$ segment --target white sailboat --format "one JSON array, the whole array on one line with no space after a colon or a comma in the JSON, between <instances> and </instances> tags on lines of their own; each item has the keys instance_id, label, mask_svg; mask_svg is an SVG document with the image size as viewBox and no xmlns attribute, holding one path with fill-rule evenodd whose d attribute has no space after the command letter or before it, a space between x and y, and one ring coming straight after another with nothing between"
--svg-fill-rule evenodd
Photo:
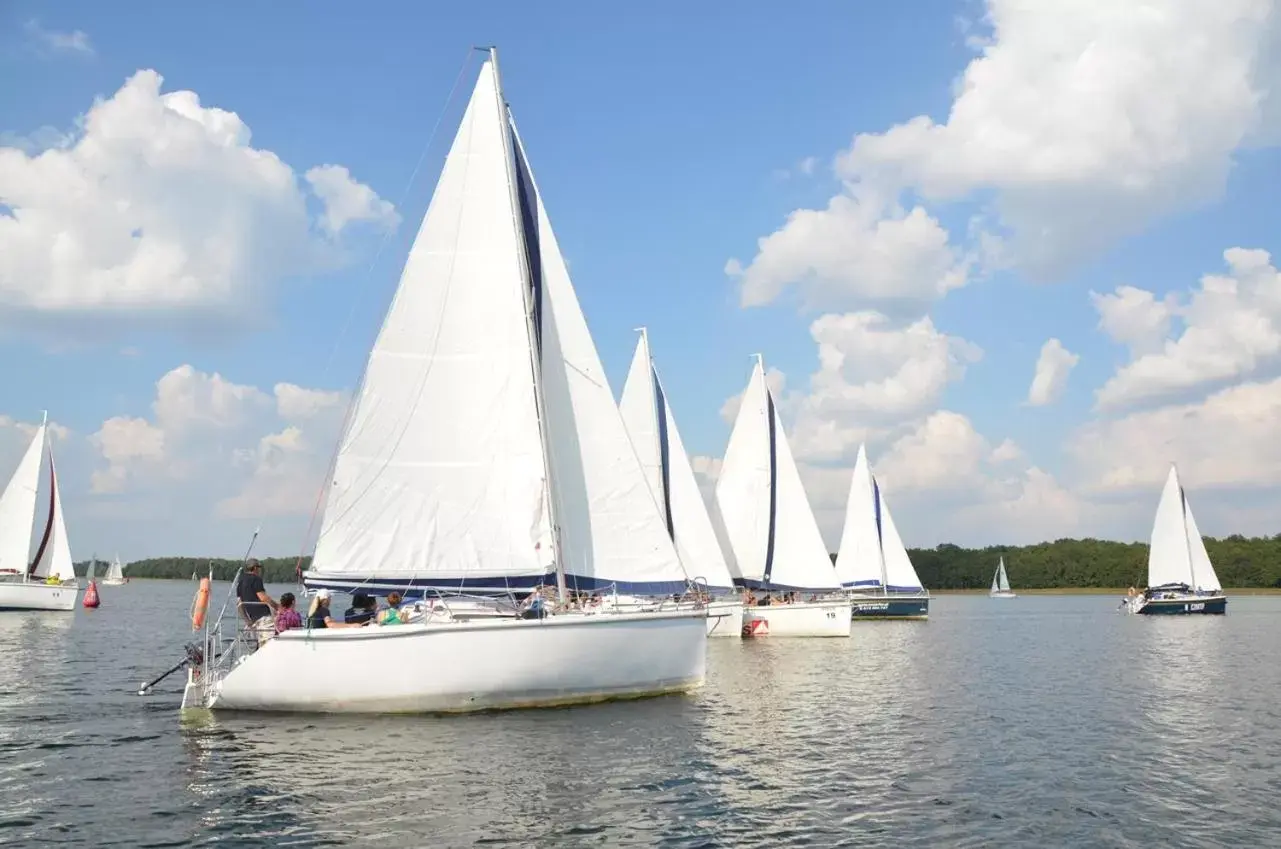
<instances>
[{"instance_id":1,"label":"white sailboat","mask_svg":"<svg viewBox=\"0 0 1281 849\"><path fill-rule=\"evenodd\" d=\"M743 603L736 590L731 575L652 358L646 328L639 328L640 336L622 394L619 409L664 522L688 575L713 597L709 605L708 636L740 637Z\"/></svg>"},{"instance_id":2,"label":"white sailboat","mask_svg":"<svg viewBox=\"0 0 1281 849\"><path fill-rule=\"evenodd\" d=\"M113 586L124 585L126 582L123 573L123 567L117 553L109 567L106 575L102 581L102 585Z\"/></svg>"},{"instance_id":3,"label":"white sailboat","mask_svg":"<svg viewBox=\"0 0 1281 849\"><path fill-rule=\"evenodd\" d=\"M744 610L742 633L746 636L849 637L851 604L844 594L807 498L771 394L766 384L762 359L758 355L733 428L715 491L716 520L721 523L731 570L737 584L761 596Z\"/></svg>"},{"instance_id":4,"label":"white sailboat","mask_svg":"<svg viewBox=\"0 0 1281 849\"><path fill-rule=\"evenodd\" d=\"M1225 614L1227 600L1210 559L1178 475L1176 467L1172 464L1158 505L1151 537L1148 564L1148 587L1141 593L1130 598L1128 608L1131 612L1148 615L1167 614Z\"/></svg>"},{"instance_id":5,"label":"white sailboat","mask_svg":"<svg viewBox=\"0 0 1281 849\"><path fill-rule=\"evenodd\" d=\"M0 610L39 610L70 611L74 609L79 587L75 574L64 520L51 442L47 436L47 414L0 498ZM46 452L48 476L42 474ZM43 484L47 500L38 498ZM40 504L47 504L46 511L40 509Z\"/></svg>"},{"instance_id":6,"label":"white sailboat","mask_svg":"<svg viewBox=\"0 0 1281 849\"><path fill-rule=\"evenodd\" d=\"M895 524L884 495L871 471L864 446L860 445L847 502L846 517L835 567L842 583L851 592L852 614L854 619L927 619L930 596L920 581Z\"/></svg>"},{"instance_id":7,"label":"white sailboat","mask_svg":"<svg viewBox=\"0 0 1281 849\"><path fill-rule=\"evenodd\" d=\"M1001 598L1005 599L1017 597L1010 586L1003 558L1002 555L999 560L998 567L994 575L989 594L990 598Z\"/></svg>"},{"instance_id":8,"label":"white sailboat","mask_svg":"<svg viewBox=\"0 0 1281 849\"><path fill-rule=\"evenodd\" d=\"M419 618L409 624L284 632L256 648L238 641L236 651L191 670L183 706L324 712L450 712L557 705L685 691L704 683L707 609L684 605L629 612L570 604L571 590L656 595L685 591L687 579L618 412L502 92L495 51L489 51L372 352L339 448L307 586L334 590L423 595ZM495 595L462 597L462 592L531 594L551 582L555 603L517 615ZM207 650L221 636L206 634ZM358 678L335 671L361 669Z\"/></svg>"}]
</instances>

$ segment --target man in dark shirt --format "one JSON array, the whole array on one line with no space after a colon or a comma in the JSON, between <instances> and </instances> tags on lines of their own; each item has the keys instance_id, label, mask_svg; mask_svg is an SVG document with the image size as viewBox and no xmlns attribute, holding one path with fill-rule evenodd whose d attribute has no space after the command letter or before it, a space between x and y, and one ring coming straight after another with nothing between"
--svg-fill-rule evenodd
<instances>
[{"instance_id":1,"label":"man in dark shirt","mask_svg":"<svg viewBox=\"0 0 1281 849\"><path fill-rule=\"evenodd\" d=\"M363 593L358 593L353 596L353 604L344 613L344 621L348 623L364 623L374 619L377 612L377 603L375 598Z\"/></svg>"},{"instance_id":2,"label":"man in dark shirt","mask_svg":"<svg viewBox=\"0 0 1281 849\"><path fill-rule=\"evenodd\" d=\"M261 618L274 612L278 605L265 590L261 574L261 564L255 559L249 561L238 582L237 593L242 614L247 623L252 624Z\"/></svg>"}]
</instances>

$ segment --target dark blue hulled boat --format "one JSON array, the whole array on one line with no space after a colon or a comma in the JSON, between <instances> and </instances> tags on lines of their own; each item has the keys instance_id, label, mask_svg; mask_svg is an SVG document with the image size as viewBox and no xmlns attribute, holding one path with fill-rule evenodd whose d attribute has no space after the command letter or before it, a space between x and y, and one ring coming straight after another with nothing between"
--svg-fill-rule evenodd
<instances>
[{"instance_id":1,"label":"dark blue hulled boat","mask_svg":"<svg viewBox=\"0 0 1281 849\"><path fill-rule=\"evenodd\" d=\"M1150 544L1148 571L1148 588L1130 599L1128 608L1131 612L1146 615L1225 614L1227 602L1197 526L1176 469L1172 463L1157 511Z\"/></svg>"},{"instance_id":2,"label":"dark blue hulled boat","mask_svg":"<svg viewBox=\"0 0 1281 849\"><path fill-rule=\"evenodd\" d=\"M923 586L911 562L878 484L871 473L864 446L860 446L853 477L842 538L835 566L842 585L850 593L853 620L927 619L930 597Z\"/></svg>"}]
</instances>

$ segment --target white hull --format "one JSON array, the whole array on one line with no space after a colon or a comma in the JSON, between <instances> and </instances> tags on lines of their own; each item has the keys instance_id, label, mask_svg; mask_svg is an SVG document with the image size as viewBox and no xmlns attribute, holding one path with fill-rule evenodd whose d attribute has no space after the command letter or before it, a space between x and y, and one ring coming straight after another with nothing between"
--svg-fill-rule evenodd
<instances>
[{"instance_id":1,"label":"white hull","mask_svg":"<svg viewBox=\"0 0 1281 849\"><path fill-rule=\"evenodd\" d=\"M36 581L1 581L0 586L0 611L29 610L68 611L74 610L79 588L77 584L51 585Z\"/></svg>"},{"instance_id":2,"label":"white hull","mask_svg":"<svg viewBox=\"0 0 1281 849\"><path fill-rule=\"evenodd\" d=\"M741 600L713 600L708 607L707 636L712 637L725 637L740 638L743 621L744 605Z\"/></svg>"},{"instance_id":3,"label":"white hull","mask_svg":"<svg viewBox=\"0 0 1281 849\"><path fill-rule=\"evenodd\" d=\"M800 637L849 637L851 632L851 602L846 599L832 599L813 602L745 607L742 619L743 636Z\"/></svg>"},{"instance_id":4,"label":"white hull","mask_svg":"<svg viewBox=\"0 0 1281 849\"><path fill-rule=\"evenodd\" d=\"M102 580L99 585L106 586L123 586L126 582L123 580Z\"/></svg>"},{"instance_id":5,"label":"white hull","mask_svg":"<svg viewBox=\"0 0 1281 849\"><path fill-rule=\"evenodd\" d=\"M1009 599L1015 598L1018 596L1012 591L998 591L994 592L990 592L988 597L992 598Z\"/></svg>"},{"instance_id":6,"label":"white hull","mask_svg":"<svg viewBox=\"0 0 1281 849\"><path fill-rule=\"evenodd\" d=\"M656 613L562 614L538 620L484 620L287 632L267 642L219 679L190 680L182 706L246 710L339 713L447 713L552 706L683 692L703 685L705 675L706 629L704 609Z\"/></svg>"}]
</instances>

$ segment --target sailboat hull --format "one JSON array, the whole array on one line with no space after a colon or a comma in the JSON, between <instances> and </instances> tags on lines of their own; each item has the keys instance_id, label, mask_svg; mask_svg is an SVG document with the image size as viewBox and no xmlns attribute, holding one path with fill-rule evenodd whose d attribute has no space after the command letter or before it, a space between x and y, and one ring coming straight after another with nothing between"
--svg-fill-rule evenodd
<instances>
[{"instance_id":1,"label":"sailboat hull","mask_svg":"<svg viewBox=\"0 0 1281 849\"><path fill-rule=\"evenodd\" d=\"M336 713L452 713L555 706L686 692L704 684L706 644L705 610L650 613L561 614L540 620L484 620L290 632L274 637L216 681L214 675L192 678L182 706L237 710Z\"/></svg>"},{"instance_id":2,"label":"sailboat hull","mask_svg":"<svg viewBox=\"0 0 1281 849\"><path fill-rule=\"evenodd\" d=\"M1001 591L993 591L989 593L989 598L1000 599L1012 599L1018 597L1013 591Z\"/></svg>"},{"instance_id":3,"label":"sailboat hull","mask_svg":"<svg viewBox=\"0 0 1281 849\"><path fill-rule=\"evenodd\" d=\"M747 637L850 637L850 602L844 599L821 600L823 601L744 607L742 619L742 636Z\"/></svg>"},{"instance_id":4,"label":"sailboat hull","mask_svg":"<svg viewBox=\"0 0 1281 849\"><path fill-rule=\"evenodd\" d=\"M930 598L927 594L911 595L884 595L852 596L852 619L857 620L923 620L928 618Z\"/></svg>"},{"instance_id":5,"label":"sailboat hull","mask_svg":"<svg viewBox=\"0 0 1281 849\"><path fill-rule=\"evenodd\" d=\"M720 637L741 638L744 608L743 601L736 599L728 600L714 600L708 606L707 637Z\"/></svg>"},{"instance_id":6,"label":"sailboat hull","mask_svg":"<svg viewBox=\"0 0 1281 849\"><path fill-rule=\"evenodd\" d=\"M1144 615L1225 615L1227 599L1225 595L1202 596L1181 596L1172 598L1150 599L1138 605L1134 612Z\"/></svg>"},{"instance_id":7,"label":"sailboat hull","mask_svg":"<svg viewBox=\"0 0 1281 849\"><path fill-rule=\"evenodd\" d=\"M51 585L35 581L2 581L0 585L0 612L11 611L43 610L48 611L74 611L79 589L76 584L59 584Z\"/></svg>"}]
</instances>

